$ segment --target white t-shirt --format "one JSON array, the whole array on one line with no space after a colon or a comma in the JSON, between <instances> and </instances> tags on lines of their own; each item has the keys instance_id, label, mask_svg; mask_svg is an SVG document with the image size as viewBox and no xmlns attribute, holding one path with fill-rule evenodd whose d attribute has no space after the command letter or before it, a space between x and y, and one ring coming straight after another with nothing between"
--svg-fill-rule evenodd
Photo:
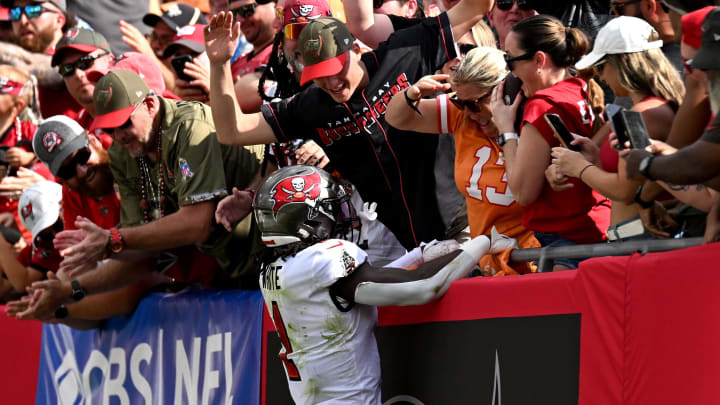
<instances>
[{"instance_id":1,"label":"white t-shirt","mask_svg":"<svg viewBox=\"0 0 720 405\"><path fill-rule=\"evenodd\" d=\"M357 304L349 311L341 312L330 298L329 289L336 281L350 274L367 259L366 253L355 244L343 240L331 239L304 249L294 256L276 260L260 274L261 290L268 310L274 322L283 345L280 356L283 360L291 394L296 404L380 404L380 367L378 351L373 331L377 321L376 307Z\"/></svg>"}]
</instances>

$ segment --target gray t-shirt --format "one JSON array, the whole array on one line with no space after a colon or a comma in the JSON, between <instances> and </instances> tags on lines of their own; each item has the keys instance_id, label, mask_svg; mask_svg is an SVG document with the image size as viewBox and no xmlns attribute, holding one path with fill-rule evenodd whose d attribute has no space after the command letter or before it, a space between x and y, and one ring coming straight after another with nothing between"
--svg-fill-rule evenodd
<instances>
[{"instance_id":1,"label":"gray t-shirt","mask_svg":"<svg viewBox=\"0 0 720 405\"><path fill-rule=\"evenodd\" d=\"M123 42L119 26L119 20L123 20L131 24L140 29L143 34L147 34L152 30L142 22L143 16L148 13L148 0L67 0L67 8L89 24L95 30L103 34L110 44L111 48L116 55L134 50Z\"/></svg>"}]
</instances>

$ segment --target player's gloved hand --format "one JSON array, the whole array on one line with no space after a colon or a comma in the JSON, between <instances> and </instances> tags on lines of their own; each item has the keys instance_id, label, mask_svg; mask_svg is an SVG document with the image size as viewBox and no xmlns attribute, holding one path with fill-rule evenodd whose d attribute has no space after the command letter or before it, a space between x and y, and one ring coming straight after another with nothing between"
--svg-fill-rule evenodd
<instances>
[{"instance_id":1,"label":"player's gloved hand","mask_svg":"<svg viewBox=\"0 0 720 405\"><path fill-rule=\"evenodd\" d=\"M519 244L515 238L511 238L498 232L495 226L493 226L491 232L491 244L489 254L493 254L498 253L507 249L515 248L519 248Z\"/></svg>"},{"instance_id":2,"label":"player's gloved hand","mask_svg":"<svg viewBox=\"0 0 720 405\"><path fill-rule=\"evenodd\" d=\"M460 244L453 239L449 240L444 240L442 241L434 240L426 244L421 244L421 248L422 252L423 262L427 262L452 252L460 248Z\"/></svg>"},{"instance_id":3,"label":"player's gloved hand","mask_svg":"<svg viewBox=\"0 0 720 405\"><path fill-rule=\"evenodd\" d=\"M364 202L362 208L358 213L358 216L364 221L368 222L375 221L377 218L376 207L377 209L377 202Z\"/></svg>"}]
</instances>

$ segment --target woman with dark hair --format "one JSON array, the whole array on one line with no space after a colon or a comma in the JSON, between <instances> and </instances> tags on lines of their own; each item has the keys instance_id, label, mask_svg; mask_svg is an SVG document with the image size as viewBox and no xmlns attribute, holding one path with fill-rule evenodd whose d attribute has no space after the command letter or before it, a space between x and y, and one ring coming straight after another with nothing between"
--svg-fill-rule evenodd
<instances>
[{"instance_id":1,"label":"woman with dark hair","mask_svg":"<svg viewBox=\"0 0 720 405\"><path fill-rule=\"evenodd\" d=\"M524 20L516 24L505 39L507 64L510 71L523 81L522 90L527 98L520 125L519 138L514 123L521 97L517 97L512 105L505 105L502 99L503 84L494 90L491 105L496 125L500 133L499 142L503 147L508 183L514 197L523 208L523 225L533 231L542 246L558 246L600 242L604 240L610 217L610 201L579 181L571 179L573 186L566 191L554 191L546 181L544 173L550 164L551 148L559 145L550 126L545 119L544 114L557 114L571 132L587 137L591 136L595 117L587 101L587 82L570 75L570 69L590 48L589 40L579 29L565 27L554 17L539 15ZM577 268L580 259L555 259L554 270Z\"/></svg>"}]
</instances>

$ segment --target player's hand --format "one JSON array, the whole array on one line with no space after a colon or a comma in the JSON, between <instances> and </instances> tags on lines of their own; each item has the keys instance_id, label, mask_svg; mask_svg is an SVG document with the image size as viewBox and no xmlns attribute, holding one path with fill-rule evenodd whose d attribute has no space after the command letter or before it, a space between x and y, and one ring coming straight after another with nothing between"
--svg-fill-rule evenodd
<instances>
[{"instance_id":1,"label":"player's hand","mask_svg":"<svg viewBox=\"0 0 720 405\"><path fill-rule=\"evenodd\" d=\"M234 22L232 13L222 11L217 14L212 16L209 22L204 29L205 47L210 63L216 65L221 65L230 60L234 53L239 41L240 35L240 26L239 22Z\"/></svg>"},{"instance_id":2,"label":"player's hand","mask_svg":"<svg viewBox=\"0 0 720 405\"><path fill-rule=\"evenodd\" d=\"M224 227L228 232L232 232L232 227L238 222L246 217L251 212L252 208L253 196L251 192L247 191L241 191L234 187L231 195L227 196L220 201L216 209L215 216L216 222Z\"/></svg>"},{"instance_id":3,"label":"player's hand","mask_svg":"<svg viewBox=\"0 0 720 405\"><path fill-rule=\"evenodd\" d=\"M506 105L503 99L504 84L506 83L502 82L494 88L491 97L490 109L493 113L493 120L500 133L516 132L514 126L519 106L524 97L523 93L521 91L516 97L512 105Z\"/></svg>"},{"instance_id":4,"label":"player's hand","mask_svg":"<svg viewBox=\"0 0 720 405\"><path fill-rule=\"evenodd\" d=\"M545 171L545 175L546 179L553 190L558 191L563 191L574 187L574 185L568 181L568 176L562 173L557 165L552 164L547 167Z\"/></svg>"},{"instance_id":5,"label":"player's hand","mask_svg":"<svg viewBox=\"0 0 720 405\"><path fill-rule=\"evenodd\" d=\"M295 151L295 156L299 164L305 164L323 168L331 161L324 151L317 143L311 140L306 142Z\"/></svg>"},{"instance_id":6,"label":"player's hand","mask_svg":"<svg viewBox=\"0 0 720 405\"><path fill-rule=\"evenodd\" d=\"M416 100L432 95L439 92L444 92L449 90L451 86L447 81L449 75L445 74L437 74L433 75L428 75L423 77L417 82L411 86L406 90L409 98Z\"/></svg>"},{"instance_id":7,"label":"player's hand","mask_svg":"<svg viewBox=\"0 0 720 405\"><path fill-rule=\"evenodd\" d=\"M517 239L501 234L494 225L491 230L491 245L488 254L496 254L508 249L517 249L519 246Z\"/></svg>"},{"instance_id":8,"label":"player's hand","mask_svg":"<svg viewBox=\"0 0 720 405\"><path fill-rule=\"evenodd\" d=\"M626 174L628 179L633 180L639 180L644 179L644 176L640 173L639 168L640 162L647 156L651 155L650 153L644 150L634 149L627 149L619 152L619 156L626 160Z\"/></svg>"}]
</instances>

